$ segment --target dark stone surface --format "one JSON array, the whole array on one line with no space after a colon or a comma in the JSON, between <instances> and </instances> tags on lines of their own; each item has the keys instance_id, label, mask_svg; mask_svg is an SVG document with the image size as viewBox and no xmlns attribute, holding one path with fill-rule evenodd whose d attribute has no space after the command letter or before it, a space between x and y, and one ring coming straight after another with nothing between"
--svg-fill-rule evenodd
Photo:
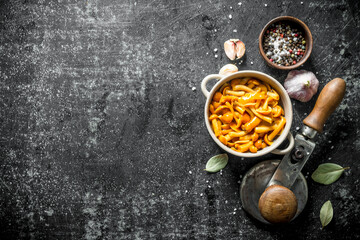
<instances>
[{"instance_id":1,"label":"dark stone surface","mask_svg":"<svg viewBox=\"0 0 360 240\"><path fill-rule=\"evenodd\" d=\"M0 239L297 239L359 239L360 200L359 187L359 74L359 42L359 1L277 1L215 1L211 0L191 1L136 1L96 0L81 1L59 0L1 0L0 5L0 188ZM237 62L240 70L252 69L265 72L283 82L288 72L269 69L259 55L257 37L263 26L271 19L280 15L291 15L302 19L312 31L314 42L313 54L303 68L315 72L320 82L320 89L335 76L346 79L347 89L345 99L327 123L323 134L316 137L317 147L303 171L308 180L310 198L304 211L296 220L285 226L265 226L250 218L242 209L238 191L242 175L253 165L265 159L243 159L231 156L228 166L221 173L209 174L203 171L208 158L222 151L210 137L204 125L203 110L205 99L200 90L200 82L208 74L217 73L221 66L230 62L223 52L223 42L230 38L240 38L246 45L246 56L243 63ZM317 185L309 177L319 163L330 162L351 167L338 181L328 186ZM315 103L316 96L308 104L293 100L294 118L292 129L293 134ZM319 219L320 206L330 198L334 207L334 219L323 231Z\"/></svg>"}]
</instances>

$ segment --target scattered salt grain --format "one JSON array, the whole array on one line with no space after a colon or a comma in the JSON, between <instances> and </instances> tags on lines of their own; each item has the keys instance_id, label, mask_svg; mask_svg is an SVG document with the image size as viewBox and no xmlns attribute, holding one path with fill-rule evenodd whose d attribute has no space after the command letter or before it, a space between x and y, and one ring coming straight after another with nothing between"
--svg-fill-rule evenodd
<instances>
[{"instance_id":1,"label":"scattered salt grain","mask_svg":"<svg viewBox=\"0 0 360 240\"><path fill-rule=\"evenodd\" d=\"M303 5L303 2L300 2L301 5Z\"/></svg>"},{"instance_id":2,"label":"scattered salt grain","mask_svg":"<svg viewBox=\"0 0 360 240\"><path fill-rule=\"evenodd\" d=\"M214 52L217 52L219 50L216 48L215 47Z\"/></svg>"},{"instance_id":3,"label":"scattered salt grain","mask_svg":"<svg viewBox=\"0 0 360 240\"><path fill-rule=\"evenodd\" d=\"M243 4L240 2L237 4L240 6Z\"/></svg>"},{"instance_id":4,"label":"scattered salt grain","mask_svg":"<svg viewBox=\"0 0 360 240\"><path fill-rule=\"evenodd\" d=\"M265 4L263 5L266 7L269 5Z\"/></svg>"},{"instance_id":5,"label":"scattered salt grain","mask_svg":"<svg viewBox=\"0 0 360 240\"><path fill-rule=\"evenodd\" d=\"M214 57L217 58L218 56L216 53Z\"/></svg>"},{"instance_id":6,"label":"scattered salt grain","mask_svg":"<svg viewBox=\"0 0 360 240\"><path fill-rule=\"evenodd\" d=\"M190 169L189 174L192 174L192 171Z\"/></svg>"},{"instance_id":7,"label":"scattered salt grain","mask_svg":"<svg viewBox=\"0 0 360 240\"><path fill-rule=\"evenodd\" d=\"M300 128L301 127L296 127L296 131L298 131Z\"/></svg>"},{"instance_id":8,"label":"scattered salt grain","mask_svg":"<svg viewBox=\"0 0 360 240\"><path fill-rule=\"evenodd\" d=\"M232 15L231 14L228 16L230 20L232 19Z\"/></svg>"},{"instance_id":9,"label":"scattered salt grain","mask_svg":"<svg viewBox=\"0 0 360 240\"><path fill-rule=\"evenodd\" d=\"M192 87L192 91L196 91L196 87Z\"/></svg>"},{"instance_id":10,"label":"scattered salt grain","mask_svg":"<svg viewBox=\"0 0 360 240\"><path fill-rule=\"evenodd\" d=\"M250 64L253 65L253 62L251 60Z\"/></svg>"},{"instance_id":11,"label":"scattered salt grain","mask_svg":"<svg viewBox=\"0 0 360 240\"><path fill-rule=\"evenodd\" d=\"M236 33L237 31L237 29L234 29L233 32Z\"/></svg>"}]
</instances>

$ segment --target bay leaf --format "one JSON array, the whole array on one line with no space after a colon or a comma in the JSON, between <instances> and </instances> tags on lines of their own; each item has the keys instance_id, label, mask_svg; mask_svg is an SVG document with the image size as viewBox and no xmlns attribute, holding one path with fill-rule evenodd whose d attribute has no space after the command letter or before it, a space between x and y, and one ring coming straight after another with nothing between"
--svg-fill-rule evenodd
<instances>
[{"instance_id":1,"label":"bay leaf","mask_svg":"<svg viewBox=\"0 0 360 240\"><path fill-rule=\"evenodd\" d=\"M337 164L331 163L323 163L325 164L320 164L316 170L315 170L311 176L312 179L316 182L326 185L328 185L334 182L340 178L345 169L349 169L348 168L344 168L341 166Z\"/></svg>"},{"instance_id":2,"label":"bay leaf","mask_svg":"<svg viewBox=\"0 0 360 240\"><path fill-rule=\"evenodd\" d=\"M328 225L331 221L333 217L333 208L331 203L330 200L327 200L322 206L320 212L320 220L323 228Z\"/></svg>"},{"instance_id":3,"label":"bay leaf","mask_svg":"<svg viewBox=\"0 0 360 240\"><path fill-rule=\"evenodd\" d=\"M217 172L224 168L227 165L228 161L228 155L226 154L221 154L214 156L208 160L207 165L206 163L206 168L203 170L210 172Z\"/></svg>"}]
</instances>

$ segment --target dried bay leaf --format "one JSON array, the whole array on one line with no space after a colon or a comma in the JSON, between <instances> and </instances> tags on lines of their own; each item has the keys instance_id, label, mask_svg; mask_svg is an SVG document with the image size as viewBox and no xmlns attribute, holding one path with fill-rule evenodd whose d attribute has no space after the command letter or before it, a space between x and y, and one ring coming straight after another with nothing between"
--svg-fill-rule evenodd
<instances>
[{"instance_id":1,"label":"dried bay leaf","mask_svg":"<svg viewBox=\"0 0 360 240\"><path fill-rule=\"evenodd\" d=\"M345 170L350 168L344 168L339 165L332 163L323 163L325 164L320 164L317 169L313 172L312 176L311 176L314 181L325 185L328 185L338 180L344 171Z\"/></svg>"},{"instance_id":2,"label":"dried bay leaf","mask_svg":"<svg viewBox=\"0 0 360 240\"><path fill-rule=\"evenodd\" d=\"M328 201L325 202L321 208L320 213L320 220L323 228L328 225L331 221L333 217L333 208L331 203L329 199Z\"/></svg>"},{"instance_id":3,"label":"dried bay leaf","mask_svg":"<svg viewBox=\"0 0 360 240\"><path fill-rule=\"evenodd\" d=\"M207 164L206 165L206 169L204 169L205 171L212 172L217 172L224 168L227 165L228 161L228 155L226 154L220 154L215 156L214 156L208 160Z\"/></svg>"}]
</instances>

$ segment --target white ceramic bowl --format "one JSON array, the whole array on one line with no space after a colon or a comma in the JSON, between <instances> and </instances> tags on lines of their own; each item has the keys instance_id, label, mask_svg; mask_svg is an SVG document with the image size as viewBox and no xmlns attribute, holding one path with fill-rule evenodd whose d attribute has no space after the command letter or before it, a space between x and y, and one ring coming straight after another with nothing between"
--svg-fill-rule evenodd
<instances>
[{"instance_id":1,"label":"white ceramic bowl","mask_svg":"<svg viewBox=\"0 0 360 240\"><path fill-rule=\"evenodd\" d=\"M259 157L269 153L271 153L283 155L287 153L292 149L294 145L294 141L293 137L290 132L293 116L291 101L286 91L280 83L272 77L268 75L258 71L245 70L247 71L239 71L230 75L226 76L221 75L217 74L212 74L205 77L202 81L201 85L201 89L206 98L207 98L204 110L205 123L208 131L213 139L222 149L231 154L237 156L246 158ZM277 137L274 141L272 145L260 150L256 153L246 152L248 153L243 153L235 151L230 148L222 143L220 141L215 135L211 127L209 119L209 106L213 97L214 93L225 83L237 78L242 78L244 77L253 77L267 83L279 94L280 98L280 104L283 108L285 113L286 123L285 127L280 136ZM218 81L209 93L206 87L207 82L214 79L218 80ZM277 149L279 146L287 137L289 140L289 144L286 149L281 150Z\"/></svg>"}]
</instances>

